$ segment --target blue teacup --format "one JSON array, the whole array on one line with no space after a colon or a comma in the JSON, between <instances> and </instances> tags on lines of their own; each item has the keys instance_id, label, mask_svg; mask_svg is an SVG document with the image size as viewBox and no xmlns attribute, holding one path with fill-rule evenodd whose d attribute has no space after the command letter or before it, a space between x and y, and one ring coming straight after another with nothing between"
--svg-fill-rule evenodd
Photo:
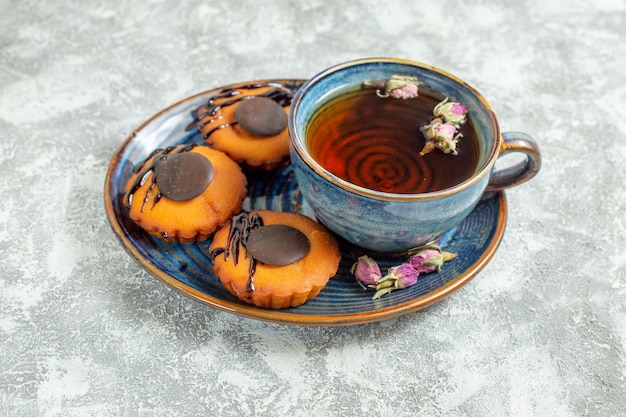
<instances>
[{"instance_id":1,"label":"blue teacup","mask_svg":"<svg viewBox=\"0 0 626 417\"><path fill-rule=\"evenodd\" d=\"M289 120L289 128L291 139L291 159L297 182L304 198L311 207L319 221L346 241L368 251L383 253L405 253L416 247L431 243L460 224L473 209L486 191L494 191L520 184L534 177L540 168L541 157L537 143L527 134L516 132L501 132L495 114L483 96L475 89L456 77L432 66L406 60L390 58L368 58L344 63L325 70L310 79L299 89L292 103ZM478 162L472 175L456 184L440 190L414 194L385 192L354 184L333 174L312 157L308 145L308 131L315 113L331 100L373 82L389 80L392 76L415 77L420 81L419 90L466 105L478 144ZM513 152L519 152L526 157L511 166L500 169L493 168L499 156Z\"/></svg>"}]
</instances>

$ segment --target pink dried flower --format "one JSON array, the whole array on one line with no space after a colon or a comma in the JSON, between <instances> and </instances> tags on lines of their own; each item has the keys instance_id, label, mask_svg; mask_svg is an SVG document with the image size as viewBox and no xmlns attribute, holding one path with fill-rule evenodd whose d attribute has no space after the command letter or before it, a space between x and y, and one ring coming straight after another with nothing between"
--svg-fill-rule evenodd
<instances>
[{"instance_id":1,"label":"pink dried flower","mask_svg":"<svg viewBox=\"0 0 626 417\"><path fill-rule=\"evenodd\" d=\"M414 285L417 281L420 274L418 270L414 269L409 263L403 263L401 265L389 268L387 275L380 280L378 282L375 288L377 290L372 298L376 299L397 289L403 289Z\"/></svg>"},{"instance_id":2,"label":"pink dried flower","mask_svg":"<svg viewBox=\"0 0 626 417\"><path fill-rule=\"evenodd\" d=\"M403 263L401 265L389 268L387 278L394 279L396 283L395 286L399 289L406 288L415 284L420 274L419 271L412 267L412 265L408 263Z\"/></svg>"},{"instance_id":3,"label":"pink dried flower","mask_svg":"<svg viewBox=\"0 0 626 417\"><path fill-rule=\"evenodd\" d=\"M365 255L358 258L357 262L354 263L351 268L351 272L355 277L358 283L364 288L367 286L375 286L382 276L379 266L373 259Z\"/></svg>"},{"instance_id":4,"label":"pink dried flower","mask_svg":"<svg viewBox=\"0 0 626 417\"><path fill-rule=\"evenodd\" d=\"M433 272L438 272L443 264L448 261L455 258L456 254L441 251L440 247L434 246L427 246L409 259L409 262L411 266L422 274L425 274Z\"/></svg>"},{"instance_id":5,"label":"pink dried flower","mask_svg":"<svg viewBox=\"0 0 626 417\"><path fill-rule=\"evenodd\" d=\"M443 119L443 121L447 123L451 123L457 127L462 124L466 123L466 116L468 111L465 105L455 102L448 102L448 96L446 98L434 107L433 113L435 117Z\"/></svg>"},{"instance_id":6,"label":"pink dried flower","mask_svg":"<svg viewBox=\"0 0 626 417\"><path fill-rule=\"evenodd\" d=\"M416 77L394 75L386 82L385 95L389 96L396 99L411 99L417 97L419 92L419 85L420 83Z\"/></svg>"},{"instance_id":7,"label":"pink dried flower","mask_svg":"<svg viewBox=\"0 0 626 417\"><path fill-rule=\"evenodd\" d=\"M438 246L434 245L421 247L422 248L406 262L388 269L387 274L383 277L377 263L371 258L365 255L358 258L357 262L353 264L350 271L355 277L358 284L365 289L373 287L376 291L371 299L376 299L397 289L404 289L416 284L420 275L439 271L442 265L446 262L456 257L456 254L442 251Z\"/></svg>"},{"instance_id":8,"label":"pink dried flower","mask_svg":"<svg viewBox=\"0 0 626 417\"><path fill-rule=\"evenodd\" d=\"M418 96L418 86L414 84L408 84L402 87L394 89L389 92L389 96L396 99L410 99Z\"/></svg>"},{"instance_id":9,"label":"pink dried flower","mask_svg":"<svg viewBox=\"0 0 626 417\"><path fill-rule=\"evenodd\" d=\"M429 125L424 126L420 129L426 139L426 144L420 153L422 156L430 152L435 148L437 148L447 154L450 153L454 155L458 155L456 148L458 142L458 138L462 136L462 133L457 133L457 127L450 123L444 123L442 119L438 118L434 118Z\"/></svg>"},{"instance_id":10,"label":"pink dried flower","mask_svg":"<svg viewBox=\"0 0 626 417\"><path fill-rule=\"evenodd\" d=\"M449 141L453 140L453 139L456 135L456 128L453 124L449 123L438 124L434 129L435 133L435 137L440 137L444 138Z\"/></svg>"},{"instance_id":11,"label":"pink dried flower","mask_svg":"<svg viewBox=\"0 0 626 417\"><path fill-rule=\"evenodd\" d=\"M363 84L364 87L375 88L378 96L385 98L390 97L396 99L411 99L418 97L419 89L419 85L421 84L417 78L413 76L392 75L388 81L365 81Z\"/></svg>"}]
</instances>

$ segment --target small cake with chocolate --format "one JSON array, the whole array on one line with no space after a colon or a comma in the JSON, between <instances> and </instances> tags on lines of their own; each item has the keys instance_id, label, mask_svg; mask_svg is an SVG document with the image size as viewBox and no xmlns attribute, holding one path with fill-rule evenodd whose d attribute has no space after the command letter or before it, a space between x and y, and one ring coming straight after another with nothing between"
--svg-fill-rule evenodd
<instances>
[{"instance_id":1,"label":"small cake with chocolate","mask_svg":"<svg viewBox=\"0 0 626 417\"><path fill-rule=\"evenodd\" d=\"M336 274L341 257L337 241L324 226L303 215L262 210L242 213L216 232L210 248L214 271L227 290L242 301L259 307L277 309L296 307L315 297L326 285L330 278Z\"/></svg>"},{"instance_id":2,"label":"small cake with chocolate","mask_svg":"<svg viewBox=\"0 0 626 417\"><path fill-rule=\"evenodd\" d=\"M247 193L246 185L247 181L238 164L222 152L205 146L184 145L155 150L142 164L135 169L126 186L123 203L129 210L129 217L146 231L170 241L181 242L203 241L212 235L216 229L225 223L234 215L240 212L243 201Z\"/></svg>"},{"instance_id":3,"label":"small cake with chocolate","mask_svg":"<svg viewBox=\"0 0 626 417\"><path fill-rule=\"evenodd\" d=\"M278 83L248 84L235 89L224 89L208 101L207 105L198 112L198 129L207 144L222 151L246 168L269 170L277 168L289 159L289 133L287 128L289 108L293 96L290 90Z\"/></svg>"}]
</instances>

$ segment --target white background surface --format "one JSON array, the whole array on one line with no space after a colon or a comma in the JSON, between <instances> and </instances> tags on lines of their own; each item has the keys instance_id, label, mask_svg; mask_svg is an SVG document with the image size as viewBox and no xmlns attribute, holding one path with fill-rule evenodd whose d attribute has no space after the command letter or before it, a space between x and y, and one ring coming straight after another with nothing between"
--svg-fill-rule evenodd
<instances>
[{"instance_id":1,"label":"white background surface","mask_svg":"<svg viewBox=\"0 0 626 417\"><path fill-rule=\"evenodd\" d=\"M626 2L622 1L406 1L402 2L293 0L264 2L94 1L0 1L0 416L447 416L626 416L626 233L625 228ZM231 83L266 78L308 78L329 65L366 56L403 57L435 65L461 77L482 91L498 114L503 130L521 130L537 136L545 163L535 180L507 192L510 222L497 255L478 277L447 299L427 309L395 320L346 328L296 328L260 322L213 310L166 288L132 261L112 234L103 209L103 185L110 158L130 132L155 112L189 95Z\"/></svg>"}]
</instances>

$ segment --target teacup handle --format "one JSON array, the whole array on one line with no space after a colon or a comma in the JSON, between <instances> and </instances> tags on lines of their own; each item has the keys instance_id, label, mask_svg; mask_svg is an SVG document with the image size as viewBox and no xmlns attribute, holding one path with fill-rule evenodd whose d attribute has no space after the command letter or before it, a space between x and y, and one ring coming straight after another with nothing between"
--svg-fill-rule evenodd
<instances>
[{"instance_id":1,"label":"teacup handle","mask_svg":"<svg viewBox=\"0 0 626 417\"><path fill-rule=\"evenodd\" d=\"M500 151L499 157L514 152L520 152L526 155L525 159L508 167L494 170L491 175L486 192L502 190L514 186L524 183L534 177L538 172L541 166L541 156L537 142L528 134L520 132L503 132L502 135L503 140Z\"/></svg>"}]
</instances>

